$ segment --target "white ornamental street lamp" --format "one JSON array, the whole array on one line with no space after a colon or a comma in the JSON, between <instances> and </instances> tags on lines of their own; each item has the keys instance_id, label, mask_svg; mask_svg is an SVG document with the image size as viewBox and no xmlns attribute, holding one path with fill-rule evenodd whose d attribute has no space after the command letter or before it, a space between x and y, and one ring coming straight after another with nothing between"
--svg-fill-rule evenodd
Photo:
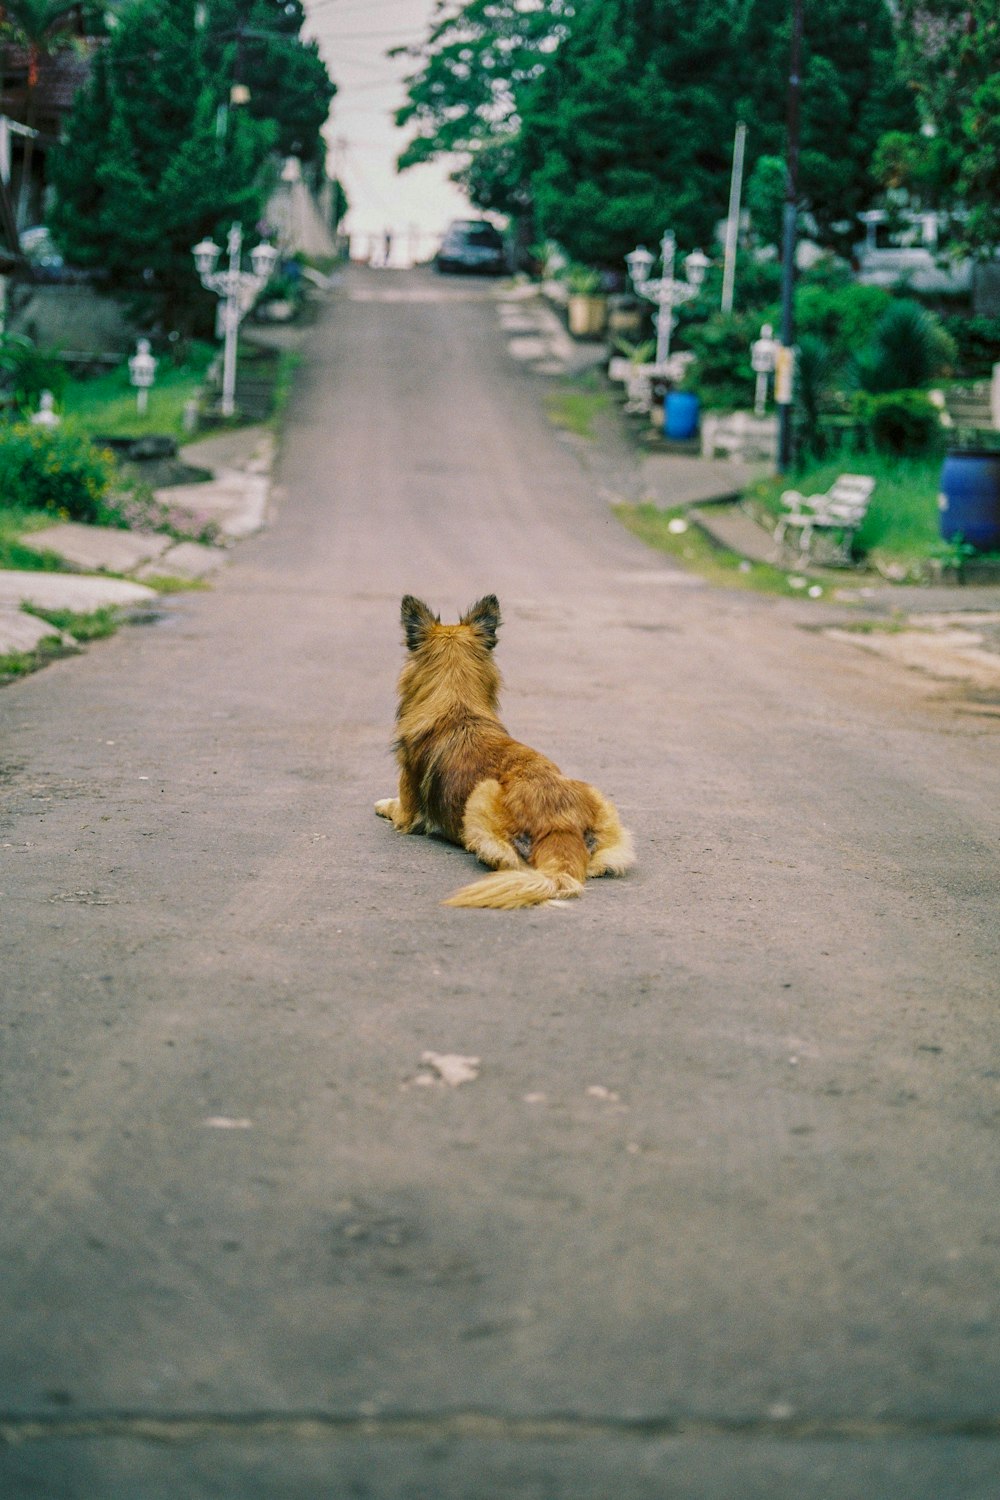
<instances>
[{"instance_id":1,"label":"white ornamental street lamp","mask_svg":"<svg viewBox=\"0 0 1000 1500\"><path fill-rule=\"evenodd\" d=\"M148 401L148 392L154 381L158 361L151 355L151 345L147 338L138 339L136 353L128 359L130 381L137 391L137 409L140 414L146 413Z\"/></svg>"},{"instance_id":2,"label":"white ornamental street lamp","mask_svg":"<svg viewBox=\"0 0 1000 1500\"><path fill-rule=\"evenodd\" d=\"M700 250L692 251L684 260L686 280L679 280L674 274L676 239L672 231L666 230L661 241L663 276L658 279L649 279L655 256L642 244L625 257L631 281L638 295L657 304L658 310L656 322L657 340L655 367L658 374L665 374L669 357L674 308L696 295L703 282L710 262Z\"/></svg>"},{"instance_id":3,"label":"white ornamental street lamp","mask_svg":"<svg viewBox=\"0 0 1000 1500\"><path fill-rule=\"evenodd\" d=\"M223 381L221 411L223 416L233 416L235 409L236 355L239 325L273 272L278 253L273 245L260 243L250 252L251 272L241 270L242 240L242 224L233 223L227 239L228 268L222 272L215 270L221 251L209 238L202 241L191 250L202 285L221 298L220 315L224 333Z\"/></svg>"}]
</instances>

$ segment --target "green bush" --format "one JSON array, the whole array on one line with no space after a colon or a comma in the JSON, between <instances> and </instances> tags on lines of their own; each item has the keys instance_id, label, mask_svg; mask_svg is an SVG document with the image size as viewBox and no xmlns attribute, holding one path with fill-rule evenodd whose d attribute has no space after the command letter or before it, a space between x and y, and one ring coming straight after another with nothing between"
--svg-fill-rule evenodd
<instances>
[{"instance_id":1,"label":"green bush","mask_svg":"<svg viewBox=\"0 0 1000 1500\"><path fill-rule=\"evenodd\" d=\"M42 391L48 390L58 398L66 385L67 373L65 366L55 355L43 353L27 336L7 333L0 336L0 382L13 398L16 408L21 412L37 409Z\"/></svg>"},{"instance_id":2,"label":"green bush","mask_svg":"<svg viewBox=\"0 0 1000 1500\"><path fill-rule=\"evenodd\" d=\"M922 390L900 390L882 394L859 393L855 399L858 416L872 445L879 450L898 455L928 453L940 444L941 431L939 410Z\"/></svg>"},{"instance_id":3,"label":"green bush","mask_svg":"<svg viewBox=\"0 0 1000 1500\"><path fill-rule=\"evenodd\" d=\"M968 379L990 378L994 364L1000 361L1000 318L949 316L943 320L945 329L954 341L957 349L956 365L959 376Z\"/></svg>"},{"instance_id":4,"label":"green bush","mask_svg":"<svg viewBox=\"0 0 1000 1500\"><path fill-rule=\"evenodd\" d=\"M94 523L102 519L102 503L110 488L114 473L114 463L110 453L96 448L85 438L75 433L28 424L0 427L0 495L6 503L63 514L76 521Z\"/></svg>"},{"instance_id":5,"label":"green bush","mask_svg":"<svg viewBox=\"0 0 1000 1500\"><path fill-rule=\"evenodd\" d=\"M855 354L869 342L873 328L892 303L892 294L883 288L863 285L850 281L843 284L803 283L797 288L795 296L796 332L817 337L827 344L834 362Z\"/></svg>"},{"instance_id":6,"label":"green bush","mask_svg":"<svg viewBox=\"0 0 1000 1500\"><path fill-rule=\"evenodd\" d=\"M858 388L875 394L917 389L953 367L956 354L954 342L946 332L939 318L911 298L893 300L877 323L870 342L856 357L854 374Z\"/></svg>"},{"instance_id":7,"label":"green bush","mask_svg":"<svg viewBox=\"0 0 1000 1500\"><path fill-rule=\"evenodd\" d=\"M821 456L827 445L821 419L824 403L828 397L835 372L835 366L829 345L821 338L811 333L803 333L798 342L798 354L794 391L795 407L794 411L796 447L799 454Z\"/></svg>"},{"instance_id":8,"label":"green bush","mask_svg":"<svg viewBox=\"0 0 1000 1500\"><path fill-rule=\"evenodd\" d=\"M703 322L686 325L680 340L696 356L684 381L684 387L698 393L704 405L711 407L745 407L753 402L756 379L751 367L751 343L760 336L760 314L728 314L714 313Z\"/></svg>"}]
</instances>

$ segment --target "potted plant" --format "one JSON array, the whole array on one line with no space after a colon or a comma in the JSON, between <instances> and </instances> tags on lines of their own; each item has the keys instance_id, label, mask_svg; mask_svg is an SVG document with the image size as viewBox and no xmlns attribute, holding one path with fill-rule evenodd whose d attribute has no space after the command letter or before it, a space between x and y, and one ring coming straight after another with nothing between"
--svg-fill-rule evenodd
<instances>
[{"instance_id":1,"label":"potted plant","mask_svg":"<svg viewBox=\"0 0 1000 1500\"><path fill-rule=\"evenodd\" d=\"M568 293L567 303L569 330L576 337L598 337L603 333L607 318L607 300L601 291L601 277L598 271L583 265L571 264L566 270L564 278Z\"/></svg>"},{"instance_id":2,"label":"potted plant","mask_svg":"<svg viewBox=\"0 0 1000 1500\"><path fill-rule=\"evenodd\" d=\"M614 347L618 352L610 358L608 366L608 377L613 381L627 384L633 379L638 367L645 365L651 360L655 352L655 340L636 343L624 338L617 338L614 342Z\"/></svg>"}]
</instances>

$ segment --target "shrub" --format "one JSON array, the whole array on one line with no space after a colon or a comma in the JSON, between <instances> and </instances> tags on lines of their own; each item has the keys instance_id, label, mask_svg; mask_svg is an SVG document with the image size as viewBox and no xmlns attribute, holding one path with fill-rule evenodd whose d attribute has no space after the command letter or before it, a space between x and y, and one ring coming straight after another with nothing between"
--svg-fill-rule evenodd
<instances>
[{"instance_id":1,"label":"shrub","mask_svg":"<svg viewBox=\"0 0 1000 1500\"><path fill-rule=\"evenodd\" d=\"M56 356L41 352L29 338L16 334L0 334L0 380L12 396L18 412L37 409L42 391L49 390L57 397L62 393L67 381L66 368Z\"/></svg>"},{"instance_id":2,"label":"shrub","mask_svg":"<svg viewBox=\"0 0 1000 1500\"><path fill-rule=\"evenodd\" d=\"M829 346L818 336L805 332L799 340L796 376L794 386L795 408L796 446L801 454L821 455L826 445L821 425L821 414L824 402L828 395L835 369Z\"/></svg>"},{"instance_id":3,"label":"shrub","mask_svg":"<svg viewBox=\"0 0 1000 1500\"><path fill-rule=\"evenodd\" d=\"M726 315L716 312L700 324L692 323L683 329L682 341L696 357L684 381L685 387L698 393L705 405L719 407L742 407L752 404L756 380L751 367L751 343L760 336L760 314L744 314Z\"/></svg>"},{"instance_id":4,"label":"shrub","mask_svg":"<svg viewBox=\"0 0 1000 1500\"><path fill-rule=\"evenodd\" d=\"M73 432L20 423L0 428L0 493L7 502L63 514L74 520L92 524L102 519L102 505L115 473L111 453L96 448L85 438Z\"/></svg>"},{"instance_id":5,"label":"shrub","mask_svg":"<svg viewBox=\"0 0 1000 1500\"><path fill-rule=\"evenodd\" d=\"M989 378L994 364L1000 361L1000 318L951 316L944 320L944 328L954 341L957 349L956 363L958 375L968 379Z\"/></svg>"},{"instance_id":6,"label":"shrub","mask_svg":"<svg viewBox=\"0 0 1000 1500\"><path fill-rule=\"evenodd\" d=\"M912 390L922 386L954 364L955 346L938 317L909 298L894 300L877 323L870 344L858 354L855 363L855 381L861 389L875 394L893 391Z\"/></svg>"},{"instance_id":7,"label":"shrub","mask_svg":"<svg viewBox=\"0 0 1000 1500\"><path fill-rule=\"evenodd\" d=\"M939 444L942 432L938 410L925 393L917 390L899 390L882 394L859 393L855 399L857 413L873 446L877 449L897 455L928 453Z\"/></svg>"},{"instance_id":8,"label":"shrub","mask_svg":"<svg viewBox=\"0 0 1000 1500\"><path fill-rule=\"evenodd\" d=\"M797 333L818 337L828 346L834 359L841 359L862 349L870 341L872 329L886 312L893 301L891 293L881 287L861 285L851 281L838 286L820 283L802 283L795 292L795 317Z\"/></svg>"}]
</instances>

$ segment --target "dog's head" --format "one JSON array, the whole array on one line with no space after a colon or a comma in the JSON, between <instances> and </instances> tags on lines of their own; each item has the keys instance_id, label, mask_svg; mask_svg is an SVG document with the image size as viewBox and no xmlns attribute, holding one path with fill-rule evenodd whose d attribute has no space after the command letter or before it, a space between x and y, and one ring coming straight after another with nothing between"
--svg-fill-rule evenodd
<instances>
[{"instance_id":1,"label":"dog's head","mask_svg":"<svg viewBox=\"0 0 1000 1500\"><path fill-rule=\"evenodd\" d=\"M403 596L401 608L401 617L407 649L411 652L417 652L430 640L447 636L477 645L489 652L496 646L498 630L502 622L499 603L496 595L490 594L482 598L463 614L457 625L442 625L438 615L434 615L425 603L411 595Z\"/></svg>"}]
</instances>

